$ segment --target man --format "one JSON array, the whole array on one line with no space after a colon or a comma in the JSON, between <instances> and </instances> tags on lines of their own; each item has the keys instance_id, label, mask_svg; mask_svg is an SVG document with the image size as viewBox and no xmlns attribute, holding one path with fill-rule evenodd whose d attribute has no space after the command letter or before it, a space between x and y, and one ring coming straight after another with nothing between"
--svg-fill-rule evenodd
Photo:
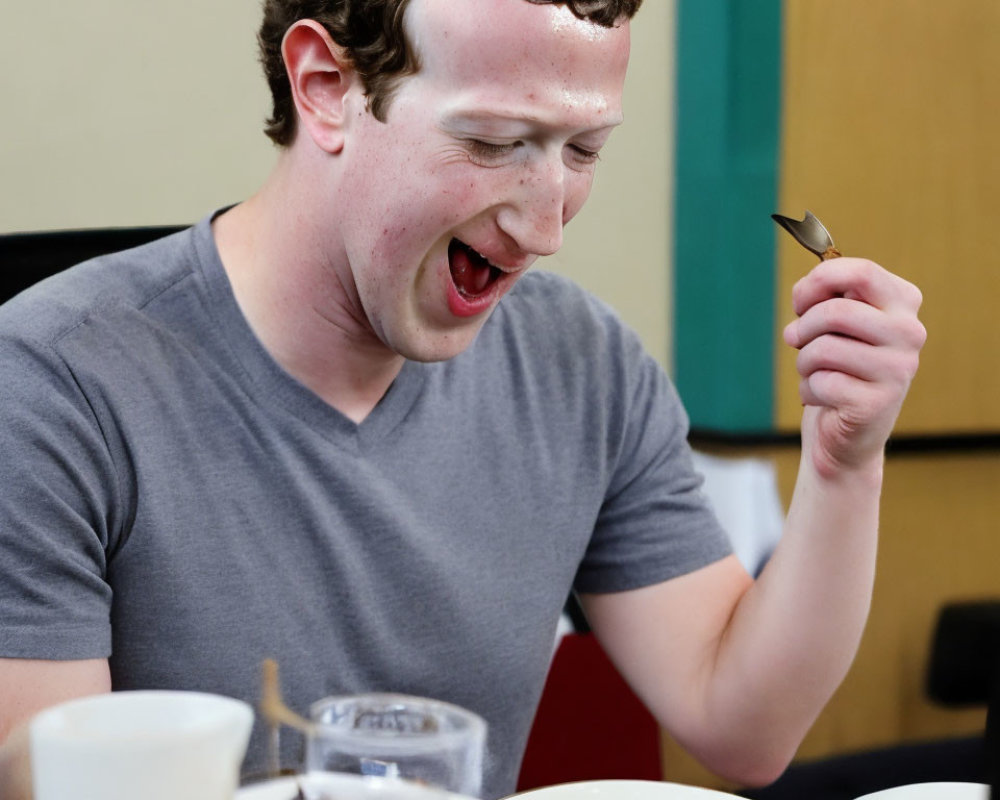
<instances>
[{"instance_id":1,"label":"man","mask_svg":"<svg viewBox=\"0 0 1000 800\"><path fill-rule=\"evenodd\" d=\"M683 413L665 376L606 307L554 276L525 272L537 256L552 253L590 190L598 152L619 123L633 3L488 0L333 3L268 0L260 39L276 109L267 131L283 148L275 170L257 195L173 238L79 267L7 304L0 317L5 467L0 513L4 634L0 665L0 707L6 728L64 697L123 688L189 688L255 698L260 659L278 657L290 703L301 711L326 694L388 689L440 697L480 712L491 725L485 796L510 793L547 666L556 619L568 590L577 589L593 628L616 664L663 725L712 769L739 782L764 783L776 778L849 666L864 624L873 576L883 448L912 377L923 338L917 289L868 261L843 258L820 265L797 286L786 342L799 349L804 409L802 465L782 544L756 584L739 565L704 502L690 464ZM248 773L263 767L263 739L257 731L246 762Z\"/></svg>"}]
</instances>

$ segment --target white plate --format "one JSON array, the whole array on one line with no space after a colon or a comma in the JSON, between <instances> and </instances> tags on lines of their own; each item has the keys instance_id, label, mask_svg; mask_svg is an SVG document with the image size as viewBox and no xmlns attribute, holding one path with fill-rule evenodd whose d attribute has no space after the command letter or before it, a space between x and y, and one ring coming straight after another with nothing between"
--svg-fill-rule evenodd
<instances>
[{"instance_id":1,"label":"white plate","mask_svg":"<svg viewBox=\"0 0 1000 800\"><path fill-rule=\"evenodd\" d=\"M636 780L598 780L561 784L528 791L513 795L508 800L515 798L527 800L720 800L726 799L733 800L736 796L728 793L697 787L668 782Z\"/></svg>"},{"instance_id":2,"label":"white plate","mask_svg":"<svg viewBox=\"0 0 1000 800\"><path fill-rule=\"evenodd\" d=\"M905 785L858 797L857 800L989 800L989 788L986 784L954 782L934 782Z\"/></svg>"},{"instance_id":3,"label":"white plate","mask_svg":"<svg viewBox=\"0 0 1000 800\"><path fill-rule=\"evenodd\" d=\"M235 800L294 800L300 785L308 800L327 796L333 800L472 800L456 794L399 781L334 773L313 772L299 776L282 778L245 787L237 791Z\"/></svg>"}]
</instances>

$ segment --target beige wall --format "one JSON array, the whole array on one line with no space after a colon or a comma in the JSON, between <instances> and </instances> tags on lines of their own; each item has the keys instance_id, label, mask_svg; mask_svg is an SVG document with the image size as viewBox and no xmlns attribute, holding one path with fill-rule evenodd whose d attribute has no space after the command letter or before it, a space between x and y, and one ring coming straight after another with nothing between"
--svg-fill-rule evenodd
<instances>
[{"instance_id":1,"label":"beige wall","mask_svg":"<svg viewBox=\"0 0 1000 800\"><path fill-rule=\"evenodd\" d=\"M0 112L3 116L0 155L0 230L185 223L195 221L211 209L244 198L267 173L273 150L258 129L267 108L265 86L255 62L255 31L258 3L245 0L206 0L198 4L151 2L147 0L86 0L69 3L28 3L0 0Z\"/></svg>"},{"instance_id":2,"label":"beige wall","mask_svg":"<svg viewBox=\"0 0 1000 800\"><path fill-rule=\"evenodd\" d=\"M87 0L77 3L26 3L0 0L0 115L0 231L191 223L212 209L247 197L265 176L275 155L259 126L268 109L266 88L257 65L254 36L260 4L246 0L205 0L197 5L129 0ZM633 28L634 54L626 100L627 123L608 146L590 204L568 230L564 251L545 266L572 275L620 310L661 363L667 364L669 250L673 0L647 3Z\"/></svg>"},{"instance_id":3,"label":"beige wall","mask_svg":"<svg viewBox=\"0 0 1000 800\"><path fill-rule=\"evenodd\" d=\"M563 249L555 256L546 260L545 267L568 275L613 305L640 334L651 353L670 369L673 211L674 42L675 0L654 0L644 3L632 27L632 56L624 100L626 121L604 149L590 201L567 229Z\"/></svg>"}]
</instances>

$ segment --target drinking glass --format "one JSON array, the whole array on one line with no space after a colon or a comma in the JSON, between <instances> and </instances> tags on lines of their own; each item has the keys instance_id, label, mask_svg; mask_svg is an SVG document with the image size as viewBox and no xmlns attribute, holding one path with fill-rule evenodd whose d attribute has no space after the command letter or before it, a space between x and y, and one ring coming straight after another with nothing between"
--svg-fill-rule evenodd
<instances>
[{"instance_id":1,"label":"drinking glass","mask_svg":"<svg viewBox=\"0 0 1000 800\"><path fill-rule=\"evenodd\" d=\"M373 693L325 698L312 705L310 712L315 727L306 741L306 768L310 771L339 772L382 777L407 779L463 795L478 797L481 790L486 730L486 722L473 712L452 704L432 699L396 694Z\"/></svg>"}]
</instances>

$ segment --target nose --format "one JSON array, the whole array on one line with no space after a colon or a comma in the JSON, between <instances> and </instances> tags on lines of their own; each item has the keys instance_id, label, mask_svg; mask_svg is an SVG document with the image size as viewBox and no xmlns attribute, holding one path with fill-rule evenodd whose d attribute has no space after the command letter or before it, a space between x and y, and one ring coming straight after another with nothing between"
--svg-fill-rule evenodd
<instances>
[{"instance_id":1,"label":"nose","mask_svg":"<svg viewBox=\"0 0 1000 800\"><path fill-rule=\"evenodd\" d=\"M565 169L560 159L548 159L532 163L512 178L513 182L509 200L501 208L497 217L498 224L505 233L512 238L520 250L531 255L543 256L553 254L561 247L563 228L568 219L566 196L567 191Z\"/></svg>"}]
</instances>

